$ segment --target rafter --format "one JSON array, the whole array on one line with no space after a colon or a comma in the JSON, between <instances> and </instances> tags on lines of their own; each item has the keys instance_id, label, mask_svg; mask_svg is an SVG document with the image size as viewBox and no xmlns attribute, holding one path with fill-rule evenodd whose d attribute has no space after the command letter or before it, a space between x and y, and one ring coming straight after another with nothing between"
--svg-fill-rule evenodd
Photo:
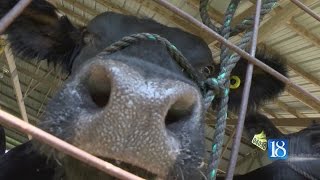
<instances>
[{"instance_id":1,"label":"rafter","mask_svg":"<svg viewBox=\"0 0 320 180\"><path fill-rule=\"evenodd\" d=\"M295 109L290 107L286 104L279 100L276 100L276 104L282 109L297 117L298 118L305 118L308 116L304 116L306 115L300 113L300 112Z\"/></svg>"},{"instance_id":2,"label":"rafter","mask_svg":"<svg viewBox=\"0 0 320 180\"><path fill-rule=\"evenodd\" d=\"M243 164L243 163L248 161L250 158L254 158L259 156L262 151L263 150L258 149L260 148L256 148L249 153L244 156L245 157L239 158L239 160L237 162L236 167L238 167Z\"/></svg>"},{"instance_id":3,"label":"rafter","mask_svg":"<svg viewBox=\"0 0 320 180\"><path fill-rule=\"evenodd\" d=\"M291 69L296 73L307 80L316 85L320 87L320 80L311 74L307 72L296 64L289 61L287 61L287 63L290 69Z\"/></svg>"},{"instance_id":4,"label":"rafter","mask_svg":"<svg viewBox=\"0 0 320 180\"><path fill-rule=\"evenodd\" d=\"M23 98L25 99L27 96L26 92L28 92L34 80L32 77L28 84L27 89L25 91ZM38 62L38 63L37 67L35 71L35 74L36 76L40 68L42 61Z\"/></svg>"},{"instance_id":5,"label":"rafter","mask_svg":"<svg viewBox=\"0 0 320 180\"><path fill-rule=\"evenodd\" d=\"M70 4L86 13L91 14L89 15L95 16L99 14L96 10L91 8L92 7L87 7L87 5L85 9L82 7L84 7L82 3L77 2L79 1L72 0L68 0L70 1L65 0L64 2L68 2Z\"/></svg>"},{"instance_id":6,"label":"rafter","mask_svg":"<svg viewBox=\"0 0 320 180\"><path fill-rule=\"evenodd\" d=\"M295 5L291 3L290 3L285 7L284 8L278 7L278 9L279 9L272 18L261 26L259 30L259 37L258 42L262 42L268 37L281 25L285 23L293 16L297 13L301 11L302 10ZM307 5L312 3L315 0L304 0L303 2Z\"/></svg>"},{"instance_id":7,"label":"rafter","mask_svg":"<svg viewBox=\"0 0 320 180\"><path fill-rule=\"evenodd\" d=\"M297 34L299 35L310 42L315 46L320 48L320 38L309 31L305 27L301 25L292 18L287 22L287 26Z\"/></svg>"},{"instance_id":8,"label":"rafter","mask_svg":"<svg viewBox=\"0 0 320 180\"><path fill-rule=\"evenodd\" d=\"M266 107L263 107L262 110L266 113L267 113L274 118L278 118L280 116L278 115L270 109Z\"/></svg>"},{"instance_id":9,"label":"rafter","mask_svg":"<svg viewBox=\"0 0 320 180\"><path fill-rule=\"evenodd\" d=\"M255 157L251 157L250 163L248 165L246 169L246 172L250 172L249 171L254 163L255 159L256 161L257 156Z\"/></svg>"},{"instance_id":10,"label":"rafter","mask_svg":"<svg viewBox=\"0 0 320 180\"><path fill-rule=\"evenodd\" d=\"M116 4L109 2L111 1L103 0L96 0L96 2L104 6L109 8L111 10L115 12L117 12L125 14L130 14L130 12L126 10L122 7Z\"/></svg>"},{"instance_id":11,"label":"rafter","mask_svg":"<svg viewBox=\"0 0 320 180\"><path fill-rule=\"evenodd\" d=\"M246 145L247 146L251 147L251 148L255 147L247 138L243 137L241 139L241 143ZM205 124L209 125L207 126L213 129L215 129L215 125L216 123L212 120L207 120L207 123ZM225 134L230 137L231 136L233 131L227 128L226 129ZM234 124L233 124L234 126L237 120L235 119L233 119ZM212 139L211 140L212 142Z\"/></svg>"},{"instance_id":12,"label":"rafter","mask_svg":"<svg viewBox=\"0 0 320 180\"><path fill-rule=\"evenodd\" d=\"M230 147L223 145L223 148L227 148L225 149L231 151L232 149ZM206 137L205 138L205 139L211 142L213 141L213 139ZM240 152L239 151L239 155L243 157L246 155L244 154ZM208 150L207 152L212 152L212 150ZM223 157L222 155L221 158ZM227 157L226 159L228 160Z\"/></svg>"},{"instance_id":13,"label":"rafter","mask_svg":"<svg viewBox=\"0 0 320 180\"><path fill-rule=\"evenodd\" d=\"M3 81L0 81L0 85L4 90L5 91L1 92L1 96L7 97L13 100L13 102L15 101L15 97L11 97L15 95L13 94L8 94L4 92L14 92L14 88L11 86L10 86ZM42 104L40 103L42 102L38 99L42 98L40 96L36 98L32 96L28 96L28 101L33 104L33 106ZM39 95L43 96L45 95L38 91L34 91L38 93L34 95ZM26 107L30 109L30 108L35 111L37 111L36 110L26 104L25 105ZM27 85L22 82L20 82L20 86L22 87ZM5 79L10 79L9 75L6 75ZM30 111L28 111L28 115L30 115Z\"/></svg>"},{"instance_id":14,"label":"rafter","mask_svg":"<svg viewBox=\"0 0 320 180\"><path fill-rule=\"evenodd\" d=\"M219 157L223 157L224 154L228 148L229 145L235 134L236 130L236 128L234 128L226 143L225 143L221 153L221 156Z\"/></svg>"},{"instance_id":15,"label":"rafter","mask_svg":"<svg viewBox=\"0 0 320 180\"><path fill-rule=\"evenodd\" d=\"M9 70L11 74L11 77L12 81L16 96L16 99L18 104L22 119L26 122L28 122L28 117L22 93L19 80L18 73L14 59L14 58L8 46L5 46L5 54L8 66L9 66ZM28 137L30 139L32 138L29 134Z\"/></svg>"},{"instance_id":16,"label":"rafter","mask_svg":"<svg viewBox=\"0 0 320 180\"><path fill-rule=\"evenodd\" d=\"M274 124L279 127L283 126L284 127L306 127L313 123L314 121L316 122L320 122L320 117L316 117L318 118L271 118L271 122L272 120ZM229 119L228 118L227 125L236 125L237 123L237 119ZM207 120L206 122L208 125L212 125L216 123L215 120L209 119L211 120Z\"/></svg>"}]
</instances>

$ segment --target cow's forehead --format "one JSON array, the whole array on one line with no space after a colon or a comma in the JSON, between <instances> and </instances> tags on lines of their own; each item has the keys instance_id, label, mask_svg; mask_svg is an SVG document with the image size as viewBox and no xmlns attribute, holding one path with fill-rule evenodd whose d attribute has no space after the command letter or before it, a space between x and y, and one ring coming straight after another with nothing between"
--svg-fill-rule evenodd
<instances>
[{"instance_id":1,"label":"cow's forehead","mask_svg":"<svg viewBox=\"0 0 320 180\"><path fill-rule=\"evenodd\" d=\"M109 45L119 40L125 36L138 33L145 33L145 32L157 34L165 38L178 48L191 64L199 68L212 64L213 60L211 51L206 43L201 39L199 37L184 31L178 28L168 27L157 22L151 19L140 18L133 16L125 15L112 12L106 12L97 16L88 23L87 28L88 32L92 33L96 38L100 38L103 42L104 46Z\"/></svg>"}]
</instances>

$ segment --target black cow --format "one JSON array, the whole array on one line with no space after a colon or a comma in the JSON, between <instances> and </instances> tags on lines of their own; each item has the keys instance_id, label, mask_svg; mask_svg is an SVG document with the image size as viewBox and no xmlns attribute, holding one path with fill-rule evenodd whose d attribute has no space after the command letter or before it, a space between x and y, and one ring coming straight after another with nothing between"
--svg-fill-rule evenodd
<instances>
[{"instance_id":1,"label":"black cow","mask_svg":"<svg viewBox=\"0 0 320 180\"><path fill-rule=\"evenodd\" d=\"M49 103L39 127L56 136L96 156L118 163L119 166L136 174L147 178L162 177L169 179L198 179L202 177L201 169L205 150L204 141L204 118L203 101L199 88L184 74L179 66L175 63L165 47L159 43L143 40L137 42L126 48L109 55L97 56L109 45L125 36L142 32L155 33L166 38L178 48L195 68L201 70L212 63L211 51L203 40L191 34L176 28L167 27L149 19L141 19L110 12L102 13L89 22L87 26L78 28L71 24L67 17L59 17L56 13L56 9L50 4L42 0L34 0L5 32L12 51L17 56L25 60L33 59L44 60L63 67L65 71L71 74L66 82ZM45 145L35 142L35 149L61 163L65 173L66 179L113 179L103 173L62 154ZM0 0L0 18L16 4L17 0ZM26 147L16 151L19 155L31 147ZM7 172L0 170L3 175ZM9 158L2 161L9 162Z\"/></svg>"},{"instance_id":2,"label":"black cow","mask_svg":"<svg viewBox=\"0 0 320 180\"><path fill-rule=\"evenodd\" d=\"M10 150L4 155L0 157L0 179L3 180L58 180L63 174L59 172L58 164L54 161L49 159L43 155L39 154L39 152L33 149L31 140Z\"/></svg>"},{"instance_id":3,"label":"black cow","mask_svg":"<svg viewBox=\"0 0 320 180\"><path fill-rule=\"evenodd\" d=\"M254 134L260 133L263 129L266 133L268 138L288 138L290 142L290 154L304 155L309 154L314 155L318 155L317 159L308 160L303 158L301 162L292 162L303 170L315 177L320 177L320 175L317 169L320 164L320 124L314 124L307 128L299 132L288 135L285 135L280 132L267 117L261 114L250 114L246 119L246 129L251 139ZM63 172L57 163L41 155L36 151L32 150L31 142L28 142L15 148L8 152L4 158L0 159L0 169L1 167L0 179L4 179L17 180L21 179L30 180L44 179L48 180L63 179ZM309 179L288 166L287 161L278 160L268 165L259 168L246 174L234 176L235 180L259 179L264 180L282 180L287 179L302 180ZM217 180L221 180L225 177L217 177ZM54 175L53 170L57 173ZM16 173L18 169L19 173Z\"/></svg>"},{"instance_id":4,"label":"black cow","mask_svg":"<svg viewBox=\"0 0 320 180\"><path fill-rule=\"evenodd\" d=\"M5 132L4 128L0 125L0 156L4 154L6 150L6 145Z\"/></svg>"},{"instance_id":5,"label":"black cow","mask_svg":"<svg viewBox=\"0 0 320 180\"><path fill-rule=\"evenodd\" d=\"M308 127L296 133L288 134L284 134L279 131L271 121L270 119L263 115L258 113L252 113L247 116L245 125L250 139L252 139L254 135L260 133L263 129L266 134L267 139L282 138L288 139L289 143L289 147L288 151L290 160L279 160L272 162L272 163L262 167L243 175L238 175L233 178L239 180L253 179L266 180L283 180L287 179L294 180L305 180L313 178L320 179L320 173L319 169L320 165L320 124L315 123ZM216 179L224 179L222 176ZM290 163L291 165L287 164Z\"/></svg>"}]
</instances>

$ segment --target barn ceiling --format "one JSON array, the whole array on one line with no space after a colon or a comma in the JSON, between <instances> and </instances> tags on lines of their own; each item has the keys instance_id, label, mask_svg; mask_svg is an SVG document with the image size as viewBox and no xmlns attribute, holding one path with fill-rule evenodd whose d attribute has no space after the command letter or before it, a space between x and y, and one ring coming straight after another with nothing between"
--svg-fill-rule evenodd
<instances>
[{"instance_id":1,"label":"barn ceiling","mask_svg":"<svg viewBox=\"0 0 320 180\"><path fill-rule=\"evenodd\" d=\"M290 79L317 97L320 98L320 23L300 9L288 0L280 0L277 7L265 17L260 27L258 40L279 53L288 60ZM14 115L24 119L28 119L30 123L36 124L39 118L44 111L47 104L66 77L43 62L24 62L3 52L0 56L0 108ZM75 24L84 25L95 16L105 11L112 11L126 14L152 18L159 22L172 27L178 27L204 38L212 50L215 61L219 61L219 43L196 27L151 0L52 0L63 14L66 14ZM320 107L307 100L300 94L289 88L279 98L265 105L261 111L274 121L282 132L286 133L295 132L307 126L313 121L320 117ZM251 164L251 167L241 168L243 163L259 154L264 154L252 145L248 139L243 137L238 160L238 172L245 172L269 162L258 159L255 166ZM236 115L231 114L228 121L228 128L225 137L222 162L219 168L221 173L225 172L230 158L231 142L236 122ZM199 0L167 0L171 3L201 21L198 10L199 6ZM218 24L222 22L224 11L231 0L210 0L209 14ZM238 23L245 17L254 13L255 7L254 0L242 0L233 22ZM7 129L7 145L8 149L27 140L26 136L12 129ZM214 129L214 118L210 114L207 119L206 140L209 154ZM308 5L314 12L320 14L320 2L316 0L303 0L304 4ZM16 65L18 72L18 76L11 76L10 67ZM240 35L230 39L234 43L239 42ZM15 95L15 90L22 92L21 97ZM22 115L25 108L26 116Z\"/></svg>"}]
</instances>

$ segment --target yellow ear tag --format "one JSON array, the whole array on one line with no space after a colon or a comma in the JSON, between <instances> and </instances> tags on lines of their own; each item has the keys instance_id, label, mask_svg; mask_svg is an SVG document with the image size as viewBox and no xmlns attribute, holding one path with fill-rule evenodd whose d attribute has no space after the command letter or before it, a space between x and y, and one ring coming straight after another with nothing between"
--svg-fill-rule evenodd
<instances>
[{"instance_id":1,"label":"yellow ear tag","mask_svg":"<svg viewBox=\"0 0 320 180\"><path fill-rule=\"evenodd\" d=\"M252 144L256 145L256 146L265 151L267 148L267 141L266 136L263 130L260 134L255 134L251 142L252 142Z\"/></svg>"},{"instance_id":2,"label":"yellow ear tag","mask_svg":"<svg viewBox=\"0 0 320 180\"><path fill-rule=\"evenodd\" d=\"M231 89L236 89L240 86L241 82L240 78L237 76L231 76L230 81L231 82L231 80L234 80L236 82L233 84L230 83L230 90Z\"/></svg>"}]
</instances>

